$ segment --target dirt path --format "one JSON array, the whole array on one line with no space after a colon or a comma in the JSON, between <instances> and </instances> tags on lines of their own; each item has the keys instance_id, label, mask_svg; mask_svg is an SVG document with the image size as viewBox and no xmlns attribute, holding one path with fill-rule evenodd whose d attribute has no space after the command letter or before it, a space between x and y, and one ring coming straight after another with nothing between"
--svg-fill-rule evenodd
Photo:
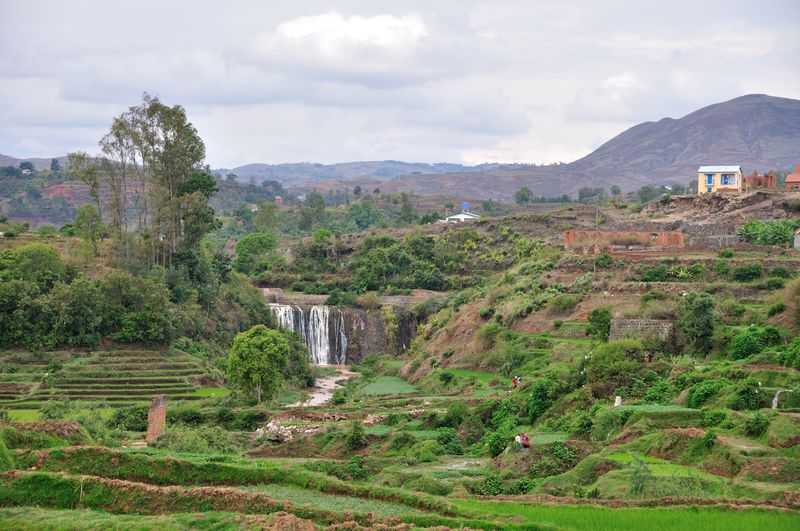
<instances>
[{"instance_id":1,"label":"dirt path","mask_svg":"<svg viewBox=\"0 0 800 531\"><path fill-rule=\"evenodd\" d=\"M304 407L319 406L325 404L332 396L335 390L341 387L351 378L358 374L349 370L348 365L323 365L323 367L330 367L337 371L337 375L327 376L317 378L315 387L311 389L309 398L304 401L299 401L285 407Z\"/></svg>"}]
</instances>

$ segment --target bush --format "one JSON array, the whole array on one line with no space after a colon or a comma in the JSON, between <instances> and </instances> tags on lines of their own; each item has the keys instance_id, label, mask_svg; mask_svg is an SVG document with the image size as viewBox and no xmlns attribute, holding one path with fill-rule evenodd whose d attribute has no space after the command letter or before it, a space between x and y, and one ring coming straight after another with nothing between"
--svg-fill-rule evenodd
<instances>
[{"instance_id":1,"label":"bush","mask_svg":"<svg viewBox=\"0 0 800 531\"><path fill-rule=\"evenodd\" d=\"M582 298L580 295L564 294L558 294L549 301L548 306L549 310L553 313L559 315L567 314L573 311L577 305L581 302Z\"/></svg>"},{"instance_id":2,"label":"bush","mask_svg":"<svg viewBox=\"0 0 800 531\"><path fill-rule=\"evenodd\" d=\"M749 416L745 424L745 430L746 434L755 437L759 436L766 432L770 424L770 420L766 415L761 412L757 412Z\"/></svg>"},{"instance_id":3,"label":"bush","mask_svg":"<svg viewBox=\"0 0 800 531\"><path fill-rule=\"evenodd\" d=\"M728 347L729 356L733 359L744 359L759 353L765 346L761 330L754 328L749 328L740 332L735 336L731 340Z\"/></svg>"},{"instance_id":4,"label":"bush","mask_svg":"<svg viewBox=\"0 0 800 531\"><path fill-rule=\"evenodd\" d=\"M668 294L661 290L650 290L642 295L641 299L642 303L646 303L653 300L660 301L666 300L668 298Z\"/></svg>"},{"instance_id":5,"label":"bush","mask_svg":"<svg viewBox=\"0 0 800 531\"><path fill-rule=\"evenodd\" d=\"M784 302L778 302L768 307L767 313L767 317L771 317L778 314L786 310L786 306Z\"/></svg>"},{"instance_id":6,"label":"bush","mask_svg":"<svg viewBox=\"0 0 800 531\"><path fill-rule=\"evenodd\" d=\"M607 269L612 267L614 263L613 257L609 253L605 252L596 257L593 263L595 267L603 269Z\"/></svg>"},{"instance_id":7,"label":"bush","mask_svg":"<svg viewBox=\"0 0 800 531\"><path fill-rule=\"evenodd\" d=\"M723 378L711 380L705 380L694 385L690 388L687 397L687 405L692 408L699 408L714 396L723 388L730 385L730 381Z\"/></svg>"},{"instance_id":8,"label":"bush","mask_svg":"<svg viewBox=\"0 0 800 531\"><path fill-rule=\"evenodd\" d=\"M129 431L143 432L147 430L148 418L148 406L144 405L134 405L116 409L107 423L109 427Z\"/></svg>"},{"instance_id":9,"label":"bush","mask_svg":"<svg viewBox=\"0 0 800 531\"><path fill-rule=\"evenodd\" d=\"M412 446L416 443L416 438L410 433L406 431L400 431L395 434L389 441L389 448L394 450L398 450L408 448Z\"/></svg>"},{"instance_id":10,"label":"bush","mask_svg":"<svg viewBox=\"0 0 800 531\"><path fill-rule=\"evenodd\" d=\"M729 263L725 261L721 260L717 260L714 264L714 271L717 276L721 278L726 278L730 275L731 267Z\"/></svg>"},{"instance_id":11,"label":"bush","mask_svg":"<svg viewBox=\"0 0 800 531\"><path fill-rule=\"evenodd\" d=\"M484 307L480 309L479 314L482 319L487 319L491 318L494 314L496 310L492 307Z\"/></svg>"},{"instance_id":12,"label":"bush","mask_svg":"<svg viewBox=\"0 0 800 531\"><path fill-rule=\"evenodd\" d=\"M675 393L675 389L667 380L659 380L650 387L646 392L643 400L648 403L661 404L667 404L674 395Z\"/></svg>"},{"instance_id":13,"label":"bush","mask_svg":"<svg viewBox=\"0 0 800 531\"><path fill-rule=\"evenodd\" d=\"M727 419L727 414L725 411L708 409L709 408L702 408L702 412L701 423L702 426L708 428L717 426L721 423Z\"/></svg>"},{"instance_id":14,"label":"bush","mask_svg":"<svg viewBox=\"0 0 800 531\"><path fill-rule=\"evenodd\" d=\"M751 262L734 268L733 273L733 280L741 282L748 282L759 278L764 274L764 270L762 264L757 262Z\"/></svg>"},{"instance_id":15,"label":"bush","mask_svg":"<svg viewBox=\"0 0 800 531\"><path fill-rule=\"evenodd\" d=\"M777 277L785 279L790 279L794 277L794 271L786 266L782 265L777 265L770 269L769 274L772 277Z\"/></svg>"},{"instance_id":16,"label":"bush","mask_svg":"<svg viewBox=\"0 0 800 531\"><path fill-rule=\"evenodd\" d=\"M345 446L350 451L354 451L366 447L367 443L367 438L363 422L359 420L353 420L350 428L345 438Z\"/></svg>"},{"instance_id":17,"label":"bush","mask_svg":"<svg viewBox=\"0 0 800 531\"><path fill-rule=\"evenodd\" d=\"M155 448L164 449L176 452L189 453L235 453L241 451L241 446L236 441L235 437L221 428L214 426L205 426L198 428L192 428L185 426L173 426L166 434L161 436L149 445Z\"/></svg>"},{"instance_id":18,"label":"bush","mask_svg":"<svg viewBox=\"0 0 800 531\"><path fill-rule=\"evenodd\" d=\"M669 275L669 271L666 265L660 263L659 265L643 268L640 275L640 279L645 282L664 282L668 280Z\"/></svg>"},{"instance_id":19,"label":"bush","mask_svg":"<svg viewBox=\"0 0 800 531\"><path fill-rule=\"evenodd\" d=\"M446 454L451 455L463 455L463 447L456 431L452 428L440 428L437 430L436 441L443 449Z\"/></svg>"},{"instance_id":20,"label":"bush","mask_svg":"<svg viewBox=\"0 0 800 531\"><path fill-rule=\"evenodd\" d=\"M734 254L734 252L733 248L727 247L722 249L718 252L718 256L721 258L733 258Z\"/></svg>"},{"instance_id":21,"label":"bush","mask_svg":"<svg viewBox=\"0 0 800 531\"><path fill-rule=\"evenodd\" d=\"M75 410L74 404L68 400L59 401L57 400L49 400L41 407L40 411L42 418L46 420L62 420L69 414Z\"/></svg>"},{"instance_id":22,"label":"bush","mask_svg":"<svg viewBox=\"0 0 800 531\"><path fill-rule=\"evenodd\" d=\"M758 283L757 288L764 290L769 290L771 291L781 289L786 285L786 279L778 277L769 277L763 281Z\"/></svg>"},{"instance_id":23,"label":"bush","mask_svg":"<svg viewBox=\"0 0 800 531\"><path fill-rule=\"evenodd\" d=\"M191 406L187 407L181 407L172 409L168 409L167 418L168 420L179 424L183 424L189 426L196 426L201 424L206 420L204 415L198 408Z\"/></svg>"}]
</instances>

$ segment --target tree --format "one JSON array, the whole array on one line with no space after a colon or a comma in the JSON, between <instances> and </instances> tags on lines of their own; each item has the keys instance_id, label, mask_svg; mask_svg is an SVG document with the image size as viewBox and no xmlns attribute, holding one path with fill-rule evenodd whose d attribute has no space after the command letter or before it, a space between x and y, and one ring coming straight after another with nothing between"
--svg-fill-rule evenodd
<instances>
[{"instance_id":1,"label":"tree","mask_svg":"<svg viewBox=\"0 0 800 531\"><path fill-rule=\"evenodd\" d=\"M609 337L612 314L610 307L598 307L591 311L588 318L589 324L588 332L590 333L602 341L607 341Z\"/></svg>"},{"instance_id":2,"label":"tree","mask_svg":"<svg viewBox=\"0 0 800 531\"><path fill-rule=\"evenodd\" d=\"M89 195L95 201L98 215L102 218L102 212L100 202L99 194L101 182L100 168L96 162L90 158L88 154L83 152L68 153L68 165L71 176L85 183L89 188Z\"/></svg>"},{"instance_id":3,"label":"tree","mask_svg":"<svg viewBox=\"0 0 800 531\"><path fill-rule=\"evenodd\" d=\"M680 308L679 326L686 338L698 352L707 353L711 347L711 338L714 333L717 317L715 311L715 302L711 295L706 293L690 292L683 298Z\"/></svg>"},{"instance_id":4,"label":"tree","mask_svg":"<svg viewBox=\"0 0 800 531\"><path fill-rule=\"evenodd\" d=\"M616 197L620 195L621 193L621 188L617 185L612 185L610 190L612 195L612 196Z\"/></svg>"},{"instance_id":5,"label":"tree","mask_svg":"<svg viewBox=\"0 0 800 531\"><path fill-rule=\"evenodd\" d=\"M634 340L620 340L603 344L595 348L586 363L585 372L586 381L595 396L602 397L609 396L619 388L628 386L636 379L640 377L643 370L642 362L643 356L643 350L641 342Z\"/></svg>"},{"instance_id":6,"label":"tree","mask_svg":"<svg viewBox=\"0 0 800 531\"><path fill-rule=\"evenodd\" d=\"M55 173L59 172L61 168L58 159L52 157L50 166L50 170Z\"/></svg>"},{"instance_id":7,"label":"tree","mask_svg":"<svg viewBox=\"0 0 800 531\"><path fill-rule=\"evenodd\" d=\"M76 229L83 239L91 243L95 256L98 256L97 241L102 237L103 229L102 222L99 214L92 205L84 205L78 209L72 226Z\"/></svg>"},{"instance_id":8,"label":"tree","mask_svg":"<svg viewBox=\"0 0 800 531\"><path fill-rule=\"evenodd\" d=\"M28 161L24 161L19 164L19 169L22 170L34 171L34 165L30 162Z\"/></svg>"},{"instance_id":9,"label":"tree","mask_svg":"<svg viewBox=\"0 0 800 531\"><path fill-rule=\"evenodd\" d=\"M278 212L278 207L272 203L263 203L263 202L258 205L258 209L254 217L253 222L257 229L262 232L273 232L277 230Z\"/></svg>"},{"instance_id":10,"label":"tree","mask_svg":"<svg viewBox=\"0 0 800 531\"><path fill-rule=\"evenodd\" d=\"M245 273L249 273L253 272L259 260L264 258L277 246L277 237L271 233L260 232L245 236L238 241L236 247L237 256L234 262L234 267L239 271Z\"/></svg>"},{"instance_id":11,"label":"tree","mask_svg":"<svg viewBox=\"0 0 800 531\"><path fill-rule=\"evenodd\" d=\"M400 220L405 223L410 223L416 219L416 216L408 194L402 192L401 197L401 203Z\"/></svg>"},{"instance_id":12,"label":"tree","mask_svg":"<svg viewBox=\"0 0 800 531\"><path fill-rule=\"evenodd\" d=\"M244 332L237 334L228 357L228 377L229 383L238 387L244 391L253 394L258 403L271 399L279 388L283 379L283 372L287 364L290 351L290 345L288 340L281 332L269 329L263 325L257 325Z\"/></svg>"},{"instance_id":13,"label":"tree","mask_svg":"<svg viewBox=\"0 0 800 531\"><path fill-rule=\"evenodd\" d=\"M375 195L379 195L381 193L380 188L376 187L375 189L374 187L373 194Z\"/></svg>"},{"instance_id":14,"label":"tree","mask_svg":"<svg viewBox=\"0 0 800 531\"><path fill-rule=\"evenodd\" d=\"M518 204L523 204L530 203L533 195L529 187L525 186L516 192L515 197L515 202Z\"/></svg>"},{"instance_id":15,"label":"tree","mask_svg":"<svg viewBox=\"0 0 800 531\"><path fill-rule=\"evenodd\" d=\"M362 194L362 190L361 186L355 186L353 190L353 195L356 197L360 197Z\"/></svg>"}]
</instances>

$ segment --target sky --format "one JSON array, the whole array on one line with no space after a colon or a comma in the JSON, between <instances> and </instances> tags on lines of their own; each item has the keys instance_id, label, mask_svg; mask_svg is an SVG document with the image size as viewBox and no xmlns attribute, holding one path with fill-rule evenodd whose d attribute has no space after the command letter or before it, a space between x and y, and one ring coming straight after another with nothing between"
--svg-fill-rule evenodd
<instances>
[{"instance_id":1,"label":"sky","mask_svg":"<svg viewBox=\"0 0 800 531\"><path fill-rule=\"evenodd\" d=\"M462 163L501 162L548 163L574 161L634 124L683 115L704 106L754 92L800 99L800 0L461 1L236 1L184 1L0 0L0 153L20 157L48 157L79 150L95 153L113 118L140 101L143 91L159 97L167 105L182 105L205 142L210 166L231 168L248 163L314 162L329 163L359 160L395 160Z\"/></svg>"}]
</instances>

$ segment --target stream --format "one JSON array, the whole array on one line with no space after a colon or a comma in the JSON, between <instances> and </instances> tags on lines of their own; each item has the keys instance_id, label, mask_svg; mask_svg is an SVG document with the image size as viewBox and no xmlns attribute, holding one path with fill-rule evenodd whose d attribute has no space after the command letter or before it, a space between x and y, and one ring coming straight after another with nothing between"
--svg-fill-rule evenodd
<instances>
[{"instance_id":1,"label":"stream","mask_svg":"<svg viewBox=\"0 0 800 531\"><path fill-rule=\"evenodd\" d=\"M335 368L337 375L325 376L317 378L315 385L309 392L309 396L306 400L293 403L285 407L300 407L319 406L325 404L332 396L335 390L341 387L351 378L359 374L351 371L348 365L319 365L323 367Z\"/></svg>"}]
</instances>

